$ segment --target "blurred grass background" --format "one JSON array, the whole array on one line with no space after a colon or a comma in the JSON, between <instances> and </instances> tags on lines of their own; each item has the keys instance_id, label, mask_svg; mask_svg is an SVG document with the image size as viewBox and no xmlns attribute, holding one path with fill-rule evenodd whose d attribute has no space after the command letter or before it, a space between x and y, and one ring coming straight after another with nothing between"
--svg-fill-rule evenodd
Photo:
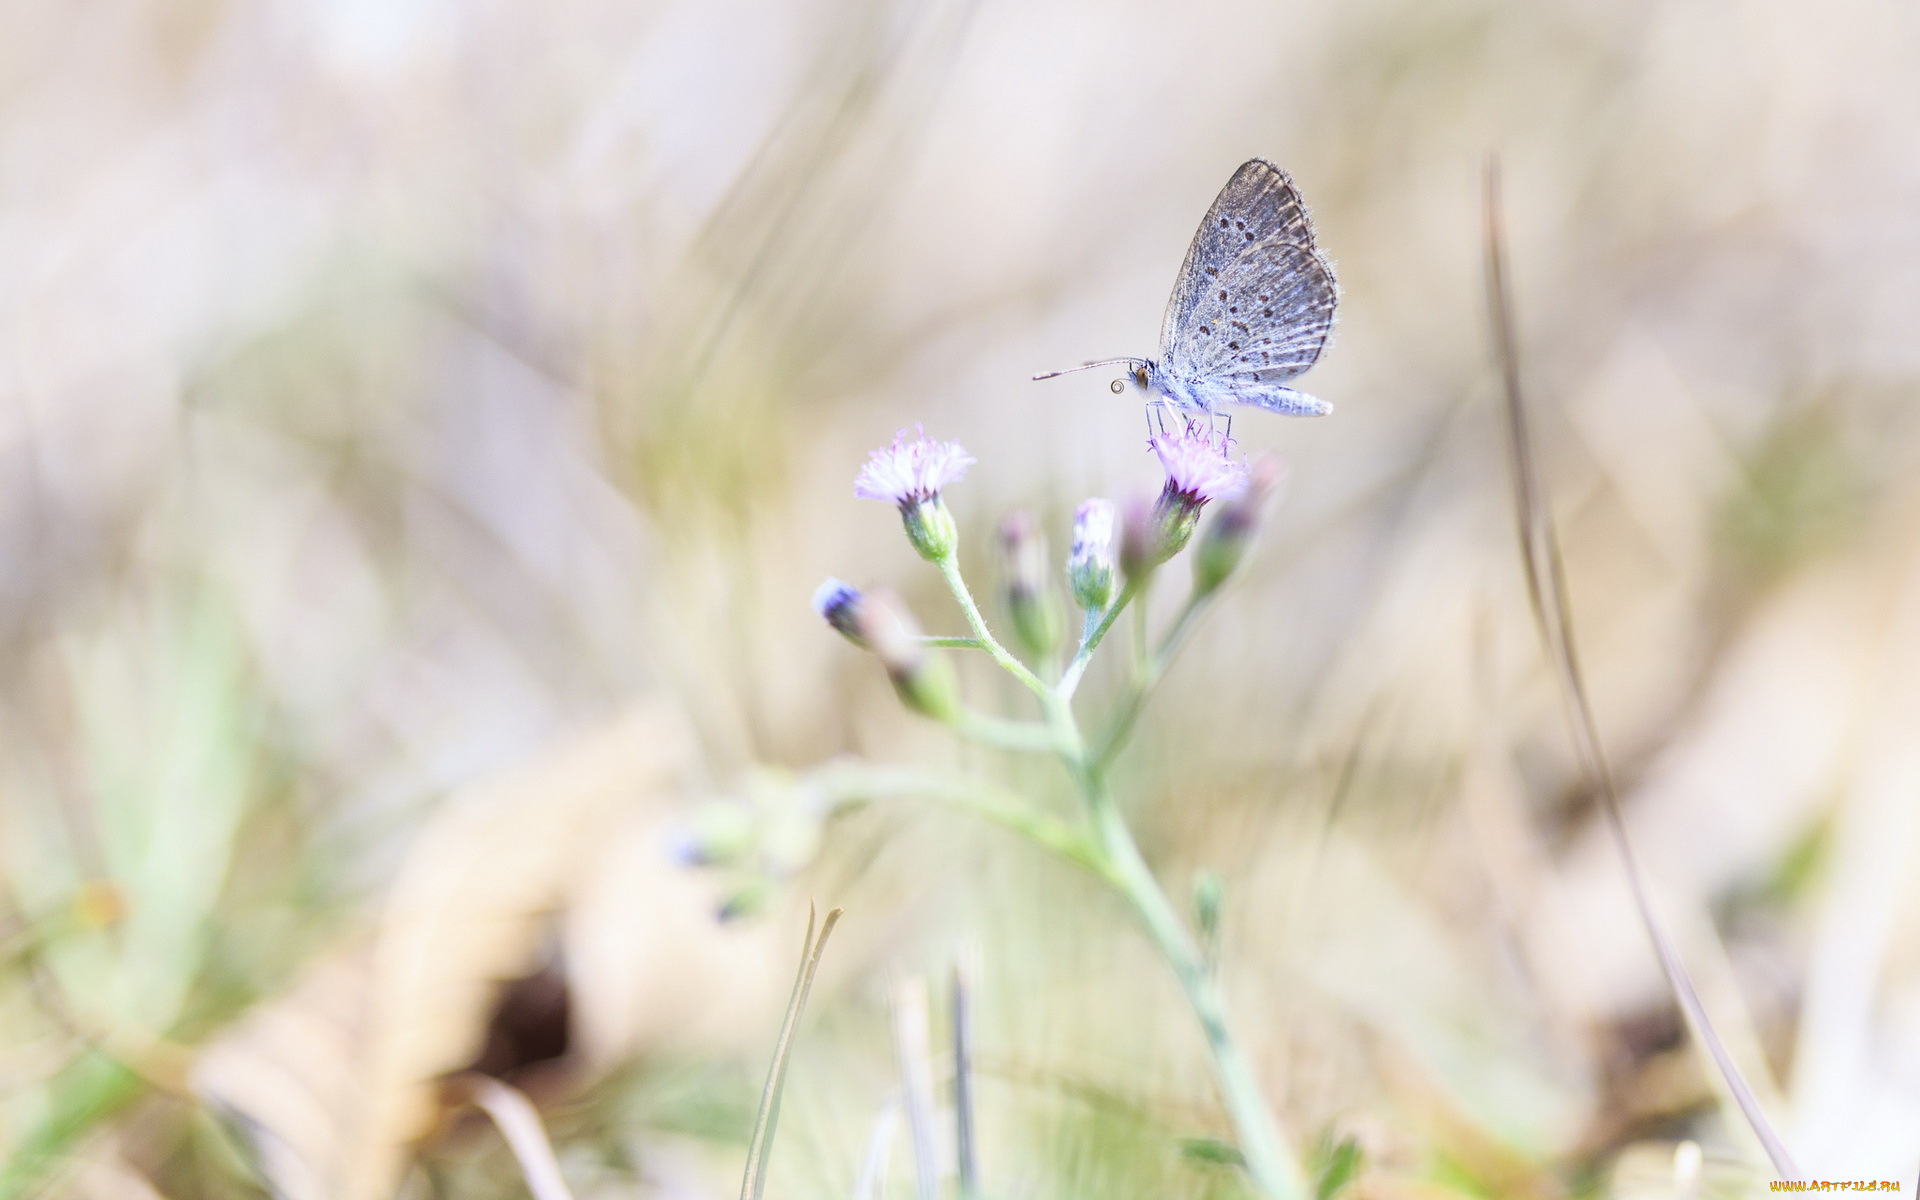
<instances>
[{"instance_id":1,"label":"blurred grass background","mask_svg":"<svg viewBox=\"0 0 1920 1200\"><path fill-rule=\"evenodd\" d=\"M995 1196L1239 1196L1203 1142L1226 1132L1191 1023L1162 967L1099 889L997 832L904 803L815 827L788 811L787 878L760 917L714 923L730 881L673 865L666 847L694 801L843 752L1001 770L1045 804L1068 799L1047 770L963 754L897 711L882 676L806 609L822 575L901 587L937 632L959 626L885 510L849 495L863 453L917 420L981 460L952 494L978 589L1004 512L1033 508L1062 550L1073 504L1155 485L1139 414L1092 375L1033 385L1026 375L1096 356L1149 353L1185 240L1234 165L1261 154L1296 175L1344 285L1338 340L1304 385L1337 406L1326 421L1237 420L1245 447L1289 459L1292 480L1259 556L1156 697L1127 763L1127 802L1171 891L1208 866L1226 877L1225 976L1269 1092L1307 1146L1359 1145L1365 1197L1675 1195L1673 1144L1699 1141L1707 1193L1763 1190L1765 1177L1687 1045L1574 765L1520 582L1480 296L1479 165L1502 153L1522 348L1590 677L1638 836L1712 1007L1814 1178L1908 1179L1920 1154L1920 579L1914 573L1920 294L1920 16L1896 3L1142 3L801 0L791 3L95 0L4 6L0 94L0 1191L93 1197L518 1196L523 1185L491 1134L445 1113L430 1080L476 1061L523 1069L580 1195L704 1197L733 1186L808 893L849 910L798 1052L772 1179L778 1195L848 1196L894 1078L886 983L977 959L983 1171ZM903 1147L884 1194L910 1194Z\"/></svg>"}]
</instances>

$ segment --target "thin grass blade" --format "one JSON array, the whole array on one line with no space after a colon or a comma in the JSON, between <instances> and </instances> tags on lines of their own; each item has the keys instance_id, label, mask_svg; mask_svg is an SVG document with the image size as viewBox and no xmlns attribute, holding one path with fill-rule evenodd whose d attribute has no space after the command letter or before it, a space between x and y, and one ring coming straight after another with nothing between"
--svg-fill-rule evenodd
<instances>
[{"instance_id":1,"label":"thin grass blade","mask_svg":"<svg viewBox=\"0 0 1920 1200\"><path fill-rule=\"evenodd\" d=\"M853 1192L853 1200L879 1200L890 1160L893 1139L900 1115L900 1100L894 1098L888 1100L876 1118L870 1134L862 1168Z\"/></svg>"},{"instance_id":2,"label":"thin grass blade","mask_svg":"<svg viewBox=\"0 0 1920 1200\"><path fill-rule=\"evenodd\" d=\"M915 978L898 981L893 988L893 1018L896 1049L915 1168L917 1200L938 1200L939 1163L937 1159L927 989L923 980Z\"/></svg>"},{"instance_id":3,"label":"thin grass blade","mask_svg":"<svg viewBox=\"0 0 1920 1200\"><path fill-rule=\"evenodd\" d=\"M816 913L810 905L808 925L799 969L774 1052L749 1146L741 1195L743 1200L763 1200L767 1164L770 1156L788 1064L796 1030L806 1005L822 953L842 910L838 908L829 911L815 938Z\"/></svg>"},{"instance_id":4,"label":"thin grass blade","mask_svg":"<svg viewBox=\"0 0 1920 1200\"><path fill-rule=\"evenodd\" d=\"M534 1106L523 1092L486 1075L475 1075L465 1079L468 1099L492 1119L521 1168L528 1190L536 1200L574 1200L563 1178L550 1140Z\"/></svg>"},{"instance_id":5,"label":"thin grass blade","mask_svg":"<svg viewBox=\"0 0 1920 1200\"><path fill-rule=\"evenodd\" d=\"M1528 426L1506 272L1497 160L1489 158L1485 179L1485 246L1489 315L1502 379L1520 549L1536 625L1559 681L1582 768L1601 798L1607 826L1621 858L1635 905L1676 999L1696 1037L1704 1045L1740 1109L1783 1180L1801 1179L1790 1155L1712 1023L1673 940L1651 902L1650 889L1627 830L1617 790L1588 697L1578 655L1562 557L1551 513L1540 489Z\"/></svg>"},{"instance_id":6,"label":"thin grass blade","mask_svg":"<svg viewBox=\"0 0 1920 1200\"><path fill-rule=\"evenodd\" d=\"M951 982L952 1032L954 1063L954 1093L957 1171L960 1197L969 1200L978 1194L974 1115L972 1057L971 972L964 960L955 964Z\"/></svg>"}]
</instances>

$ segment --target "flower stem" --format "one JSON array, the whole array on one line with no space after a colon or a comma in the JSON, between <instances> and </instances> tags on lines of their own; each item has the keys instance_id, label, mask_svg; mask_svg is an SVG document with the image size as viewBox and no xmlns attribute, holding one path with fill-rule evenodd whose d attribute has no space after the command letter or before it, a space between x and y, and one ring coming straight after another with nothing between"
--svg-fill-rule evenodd
<instances>
[{"instance_id":1,"label":"flower stem","mask_svg":"<svg viewBox=\"0 0 1920 1200\"><path fill-rule=\"evenodd\" d=\"M1135 678L1133 684L1097 740L1090 760L1094 769L1103 772L1117 753L1139 716L1152 689L1162 677L1204 608L1209 595L1191 596L1158 648Z\"/></svg>"},{"instance_id":2,"label":"flower stem","mask_svg":"<svg viewBox=\"0 0 1920 1200\"><path fill-rule=\"evenodd\" d=\"M1023 798L989 782L972 777L909 767L890 767L842 761L811 773L809 780L832 808L891 796L918 795L973 813L1057 854L1105 881L1114 882L1105 856L1084 831L1052 814L1034 808Z\"/></svg>"},{"instance_id":3,"label":"flower stem","mask_svg":"<svg viewBox=\"0 0 1920 1200\"><path fill-rule=\"evenodd\" d=\"M1254 1070L1228 1029L1223 999L1202 952L1178 916L1140 852L1125 821L1097 773L1088 770L1082 776L1100 844L1109 868L1107 875L1135 909L1160 952L1173 969L1201 1025L1214 1062L1216 1075L1248 1173L1257 1190L1269 1200L1301 1200L1307 1194L1303 1177L1261 1092Z\"/></svg>"},{"instance_id":4,"label":"flower stem","mask_svg":"<svg viewBox=\"0 0 1920 1200\"><path fill-rule=\"evenodd\" d=\"M1010 719L968 708L961 711L954 725L956 732L967 739L1002 749L1040 752L1057 751L1058 745L1054 729L1047 724Z\"/></svg>"},{"instance_id":5,"label":"flower stem","mask_svg":"<svg viewBox=\"0 0 1920 1200\"><path fill-rule=\"evenodd\" d=\"M935 561L973 631L979 644L1001 667L1044 700L1051 691L1037 676L1002 646L991 633L960 572L956 555L949 554Z\"/></svg>"},{"instance_id":6,"label":"flower stem","mask_svg":"<svg viewBox=\"0 0 1920 1200\"><path fill-rule=\"evenodd\" d=\"M1141 589L1135 581L1129 580L1113 603L1099 618L1097 625L1090 620L1088 629L1076 654L1054 690L1061 699L1070 700L1084 675L1093 653L1119 616Z\"/></svg>"}]
</instances>

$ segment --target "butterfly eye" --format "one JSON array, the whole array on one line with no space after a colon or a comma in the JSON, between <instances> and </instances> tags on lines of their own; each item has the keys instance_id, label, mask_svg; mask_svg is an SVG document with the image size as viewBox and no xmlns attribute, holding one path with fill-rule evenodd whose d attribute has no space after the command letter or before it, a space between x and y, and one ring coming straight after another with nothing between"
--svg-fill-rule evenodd
<instances>
[{"instance_id":1,"label":"butterfly eye","mask_svg":"<svg viewBox=\"0 0 1920 1200\"><path fill-rule=\"evenodd\" d=\"M1136 367L1133 372L1134 379L1139 386L1143 388L1148 387L1148 370L1144 367Z\"/></svg>"},{"instance_id":2,"label":"butterfly eye","mask_svg":"<svg viewBox=\"0 0 1920 1200\"><path fill-rule=\"evenodd\" d=\"M1116 395L1122 394L1125 386L1122 380L1116 379L1110 382L1110 391Z\"/></svg>"}]
</instances>

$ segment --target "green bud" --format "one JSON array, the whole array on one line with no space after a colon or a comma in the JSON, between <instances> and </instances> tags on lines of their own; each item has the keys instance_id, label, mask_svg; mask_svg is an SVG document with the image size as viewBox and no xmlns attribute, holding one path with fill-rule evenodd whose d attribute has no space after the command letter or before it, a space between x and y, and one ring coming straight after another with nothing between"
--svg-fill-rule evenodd
<instances>
[{"instance_id":1,"label":"green bud","mask_svg":"<svg viewBox=\"0 0 1920 1200\"><path fill-rule=\"evenodd\" d=\"M1113 601L1117 591L1117 566L1114 553L1115 506L1108 500L1095 498L1083 502L1076 511L1072 547L1067 570L1070 589L1076 604L1090 612L1104 612Z\"/></svg>"},{"instance_id":2,"label":"green bud","mask_svg":"<svg viewBox=\"0 0 1920 1200\"><path fill-rule=\"evenodd\" d=\"M1224 502L1200 543L1194 561L1194 586L1196 594L1204 595L1219 587L1238 568L1259 527L1266 502L1284 476L1284 470L1275 459L1263 457L1250 464L1249 484L1241 494Z\"/></svg>"},{"instance_id":3,"label":"green bud","mask_svg":"<svg viewBox=\"0 0 1920 1200\"><path fill-rule=\"evenodd\" d=\"M957 526L942 498L937 494L927 498L911 498L902 502L900 509L906 533L916 550L923 558L936 563L946 561L956 550L958 539Z\"/></svg>"},{"instance_id":4,"label":"green bud","mask_svg":"<svg viewBox=\"0 0 1920 1200\"><path fill-rule=\"evenodd\" d=\"M1017 640L1030 655L1040 659L1051 653L1059 644L1064 632L1064 621L1049 578L1045 539L1031 513L1015 512L1002 523L1001 532L1006 601Z\"/></svg>"},{"instance_id":5,"label":"green bud","mask_svg":"<svg viewBox=\"0 0 1920 1200\"><path fill-rule=\"evenodd\" d=\"M1166 562L1185 548L1197 527L1200 512L1206 501L1169 485L1163 490L1152 511L1158 558L1156 562Z\"/></svg>"},{"instance_id":6,"label":"green bud","mask_svg":"<svg viewBox=\"0 0 1920 1200\"><path fill-rule=\"evenodd\" d=\"M776 886L772 880L763 878L753 878L744 881L730 893L720 906L717 915L722 922L735 920L755 915L764 910L775 896Z\"/></svg>"},{"instance_id":7,"label":"green bud","mask_svg":"<svg viewBox=\"0 0 1920 1200\"><path fill-rule=\"evenodd\" d=\"M760 838L759 822L753 808L737 802L717 801L699 806L672 839L672 852L675 859L688 866L720 866L738 864L757 850Z\"/></svg>"},{"instance_id":8,"label":"green bud","mask_svg":"<svg viewBox=\"0 0 1920 1200\"><path fill-rule=\"evenodd\" d=\"M1195 879L1194 898L1195 917L1203 957L1210 968L1218 964L1221 911L1224 903L1225 883L1218 871L1208 869L1200 872Z\"/></svg>"},{"instance_id":9,"label":"green bud","mask_svg":"<svg viewBox=\"0 0 1920 1200\"><path fill-rule=\"evenodd\" d=\"M1121 511L1121 540L1119 562L1123 574L1131 584L1139 587L1167 557L1162 545L1162 533L1155 506L1137 494L1127 501Z\"/></svg>"},{"instance_id":10,"label":"green bud","mask_svg":"<svg viewBox=\"0 0 1920 1200\"><path fill-rule=\"evenodd\" d=\"M901 700L909 709L943 722L953 723L961 713L957 679L948 658L925 647L917 626L896 599L890 593L876 592L860 607L860 635L882 661Z\"/></svg>"}]
</instances>

